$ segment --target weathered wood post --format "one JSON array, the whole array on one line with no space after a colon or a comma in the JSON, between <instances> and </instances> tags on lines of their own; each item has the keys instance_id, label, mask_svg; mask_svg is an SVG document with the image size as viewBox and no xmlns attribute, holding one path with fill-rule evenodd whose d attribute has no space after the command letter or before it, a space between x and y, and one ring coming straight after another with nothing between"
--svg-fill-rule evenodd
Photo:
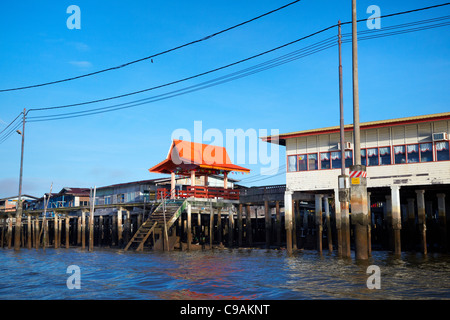
<instances>
[{"instance_id":1,"label":"weathered wood post","mask_svg":"<svg viewBox=\"0 0 450 320\"><path fill-rule=\"evenodd\" d=\"M371 202L371 192L367 192L367 196L368 212L368 226L367 224L368 229L367 233L368 237L368 241L367 239L368 245L368 255L369 257L372 256L371 243L371 237L372 221Z\"/></svg>"},{"instance_id":2,"label":"weathered wood post","mask_svg":"<svg viewBox=\"0 0 450 320\"><path fill-rule=\"evenodd\" d=\"M5 229L6 219L2 218L1 217L2 229L1 227L1 232L0 247L2 248L4 247L4 243Z\"/></svg>"},{"instance_id":3,"label":"weathered wood post","mask_svg":"<svg viewBox=\"0 0 450 320\"><path fill-rule=\"evenodd\" d=\"M100 215L98 221L99 219L98 228L98 233L97 238L98 236L98 246L101 247L103 243L104 237L104 220L103 215ZM140 214L138 217L139 218Z\"/></svg>"},{"instance_id":4,"label":"weathered wood post","mask_svg":"<svg viewBox=\"0 0 450 320\"><path fill-rule=\"evenodd\" d=\"M94 215L95 205L96 191L96 187L94 187L93 192L91 189L90 196L90 203L89 222L89 251L93 251L94 243Z\"/></svg>"},{"instance_id":5,"label":"weathered wood post","mask_svg":"<svg viewBox=\"0 0 450 320\"><path fill-rule=\"evenodd\" d=\"M118 246L121 247L122 247L123 243L123 233L122 214L122 207L119 207L117 213L117 231L118 235L117 236Z\"/></svg>"},{"instance_id":6,"label":"weathered wood post","mask_svg":"<svg viewBox=\"0 0 450 320\"><path fill-rule=\"evenodd\" d=\"M339 200L339 190L335 188L334 193L334 207L335 219L337 238L337 251L338 257L342 257L343 242L342 235L342 220L341 207L341 203Z\"/></svg>"},{"instance_id":7,"label":"weathered wood post","mask_svg":"<svg viewBox=\"0 0 450 320\"><path fill-rule=\"evenodd\" d=\"M58 248L61 247L62 231L62 217L59 217L58 220Z\"/></svg>"},{"instance_id":8,"label":"weathered wood post","mask_svg":"<svg viewBox=\"0 0 450 320\"><path fill-rule=\"evenodd\" d=\"M448 251L447 250L447 234L446 215L445 198L445 194L443 193L439 193L438 195L437 193L438 203L438 212L440 241L441 243L441 250L444 252Z\"/></svg>"},{"instance_id":9,"label":"weathered wood post","mask_svg":"<svg viewBox=\"0 0 450 320\"><path fill-rule=\"evenodd\" d=\"M55 210L54 215L54 247L56 250L59 246L58 238L59 234L58 214Z\"/></svg>"},{"instance_id":10,"label":"weathered wood post","mask_svg":"<svg viewBox=\"0 0 450 320\"><path fill-rule=\"evenodd\" d=\"M427 254L426 232L426 222L425 209L424 190L416 190L417 200L418 221L419 229L421 240L421 245L423 254Z\"/></svg>"},{"instance_id":11,"label":"weathered wood post","mask_svg":"<svg viewBox=\"0 0 450 320\"><path fill-rule=\"evenodd\" d=\"M233 240L234 234L234 213L231 206L228 209L228 241L229 247L233 247L233 243L234 239Z\"/></svg>"},{"instance_id":12,"label":"weathered wood post","mask_svg":"<svg viewBox=\"0 0 450 320\"><path fill-rule=\"evenodd\" d=\"M407 199L408 205L407 204L408 212L408 242L409 246L408 247L411 251L415 246L415 199L413 198L409 198Z\"/></svg>"},{"instance_id":13,"label":"weathered wood post","mask_svg":"<svg viewBox=\"0 0 450 320\"><path fill-rule=\"evenodd\" d=\"M277 244L279 246L281 246L281 215L279 201L276 201L276 223L275 221L276 226Z\"/></svg>"},{"instance_id":14,"label":"weathered wood post","mask_svg":"<svg viewBox=\"0 0 450 320\"><path fill-rule=\"evenodd\" d=\"M192 232L191 228L192 218L192 210L191 205L189 202L187 205L187 247L188 251L191 247L192 239Z\"/></svg>"},{"instance_id":15,"label":"weathered wood post","mask_svg":"<svg viewBox=\"0 0 450 320\"><path fill-rule=\"evenodd\" d=\"M293 191L287 190L286 189L284 199L285 214L285 218L286 240L286 245L287 251L290 255L293 251L292 242L293 219L293 214L292 199Z\"/></svg>"},{"instance_id":16,"label":"weathered wood post","mask_svg":"<svg viewBox=\"0 0 450 320\"><path fill-rule=\"evenodd\" d=\"M296 234L297 226L297 218L296 207L295 203L297 202L298 204L298 201L292 200L292 234L293 250L297 250L297 232Z\"/></svg>"},{"instance_id":17,"label":"weathered wood post","mask_svg":"<svg viewBox=\"0 0 450 320\"><path fill-rule=\"evenodd\" d=\"M268 249L270 248L271 236L271 217L269 205L269 203L266 199L266 201L264 201L265 211L265 227L266 245L266 249Z\"/></svg>"},{"instance_id":18,"label":"weathered wood post","mask_svg":"<svg viewBox=\"0 0 450 320\"><path fill-rule=\"evenodd\" d=\"M39 249L40 243L40 239L39 216L36 216L35 219L34 236L34 244L36 249Z\"/></svg>"},{"instance_id":19,"label":"weathered wood post","mask_svg":"<svg viewBox=\"0 0 450 320\"><path fill-rule=\"evenodd\" d=\"M209 212L210 213L209 218L209 238L210 248L211 250L213 246L214 232L214 213L211 199L210 201Z\"/></svg>"},{"instance_id":20,"label":"weathered wood post","mask_svg":"<svg viewBox=\"0 0 450 320\"><path fill-rule=\"evenodd\" d=\"M400 191L399 193L400 187L397 185L392 185L391 188L391 199L392 221L393 237L394 247L394 251L395 255L401 255L401 240L400 236L401 236L400 232L401 228L401 219L400 196Z\"/></svg>"},{"instance_id":21,"label":"weathered wood post","mask_svg":"<svg viewBox=\"0 0 450 320\"><path fill-rule=\"evenodd\" d=\"M117 231L118 227L117 220L117 215L115 215L113 214L111 218L111 244L112 246L116 246L117 244L117 236L118 232Z\"/></svg>"},{"instance_id":22,"label":"weathered wood post","mask_svg":"<svg viewBox=\"0 0 450 320\"><path fill-rule=\"evenodd\" d=\"M65 245L66 249L69 249L70 245L70 241L69 237L70 233L70 217L67 215L66 214L65 221Z\"/></svg>"},{"instance_id":23,"label":"weathered wood post","mask_svg":"<svg viewBox=\"0 0 450 320\"><path fill-rule=\"evenodd\" d=\"M32 231L31 216L29 213L27 216L27 248L30 249L32 248Z\"/></svg>"},{"instance_id":24,"label":"weathered wood post","mask_svg":"<svg viewBox=\"0 0 450 320\"><path fill-rule=\"evenodd\" d=\"M78 216L77 219L77 244L78 246L81 245L81 231L82 233L81 224L82 226L81 220L81 216Z\"/></svg>"},{"instance_id":25,"label":"weathered wood post","mask_svg":"<svg viewBox=\"0 0 450 320\"><path fill-rule=\"evenodd\" d=\"M243 205L241 204L239 204L238 211L238 247L242 247L243 239L243 222L242 218L243 214Z\"/></svg>"},{"instance_id":26,"label":"weathered wood post","mask_svg":"<svg viewBox=\"0 0 450 320\"><path fill-rule=\"evenodd\" d=\"M82 249L85 249L86 245L86 219L85 214L86 216L85 210L82 210L81 217L81 237Z\"/></svg>"},{"instance_id":27,"label":"weathered wood post","mask_svg":"<svg viewBox=\"0 0 450 320\"><path fill-rule=\"evenodd\" d=\"M385 215L386 223L386 227L388 234L387 234L389 249L393 251L394 241L392 225L392 199L391 195L387 195L385 196L386 202L386 204L385 209L386 207Z\"/></svg>"},{"instance_id":28,"label":"weathered wood post","mask_svg":"<svg viewBox=\"0 0 450 320\"><path fill-rule=\"evenodd\" d=\"M252 231L251 212L249 203L246 206L246 237L247 243L250 247L251 246L253 245L252 232Z\"/></svg>"},{"instance_id":29,"label":"weathered wood post","mask_svg":"<svg viewBox=\"0 0 450 320\"><path fill-rule=\"evenodd\" d=\"M331 226L331 220L329 208L328 196L324 196L324 205L326 221L327 229L327 235L328 249L330 254L332 253L333 249L332 233Z\"/></svg>"},{"instance_id":30,"label":"weathered wood post","mask_svg":"<svg viewBox=\"0 0 450 320\"><path fill-rule=\"evenodd\" d=\"M12 245L12 233L13 225L12 216L10 215L8 215L8 224L7 237L8 249L11 249Z\"/></svg>"},{"instance_id":31,"label":"weathered wood post","mask_svg":"<svg viewBox=\"0 0 450 320\"><path fill-rule=\"evenodd\" d=\"M322 217L323 214L322 209L322 201L323 195L321 194L316 194L315 197L315 222L317 241L317 249L320 254L322 254L322 230L323 232Z\"/></svg>"},{"instance_id":32,"label":"weathered wood post","mask_svg":"<svg viewBox=\"0 0 450 320\"><path fill-rule=\"evenodd\" d=\"M222 227L222 223L221 208L218 209L218 213L217 232L217 237L220 247L222 244L222 234L223 232Z\"/></svg>"}]
</instances>

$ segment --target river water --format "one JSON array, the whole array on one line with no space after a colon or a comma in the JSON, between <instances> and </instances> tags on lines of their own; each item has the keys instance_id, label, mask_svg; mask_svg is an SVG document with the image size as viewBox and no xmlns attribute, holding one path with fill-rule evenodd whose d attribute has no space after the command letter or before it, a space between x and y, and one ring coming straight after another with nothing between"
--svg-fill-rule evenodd
<instances>
[{"instance_id":1,"label":"river water","mask_svg":"<svg viewBox=\"0 0 450 320\"><path fill-rule=\"evenodd\" d=\"M152 300L195 299L259 299L270 300L309 299L450 299L450 255L432 253L425 257L419 253L403 253L401 258L395 258L390 252L374 251L370 261L360 263L352 259L344 260L326 252L321 256L314 251L302 251L289 256L285 250L241 249L224 249L184 252L123 252L119 250L95 248L95 252L87 252L77 248L66 249L28 250L23 248L19 253L12 250L0 249L0 299L108 299L148 299ZM380 269L380 289L368 289L366 282L371 274L366 272L369 265L377 265ZM74 275L66 270L71 264L79 267L80 289L68 289L67 280Z\"/></svg>"}]
</instances>

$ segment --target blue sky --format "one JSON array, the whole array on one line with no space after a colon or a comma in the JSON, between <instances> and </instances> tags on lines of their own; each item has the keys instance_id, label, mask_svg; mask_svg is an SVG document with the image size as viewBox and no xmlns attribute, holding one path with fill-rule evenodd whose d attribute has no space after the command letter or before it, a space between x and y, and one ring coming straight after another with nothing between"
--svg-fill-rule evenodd
<instances>
[{"instance_id":1,"label":"blue sky","mask_svg":"<svg viewBox=\"0 0 450 320\"><path fill-rule=\"evenodd\" d=\"M160 177L146 170L166 158L172 132L180 127L194 131L194 121L202 121L203 130L213 128L225 133L225 129L278 129L280 133L337 125L339 121L337 46L302 59L234 81L173 98L128 109L85 117L54 121L27 123L24 162L24 193L39 196L48 191L52 181L54 191L66 186L91 187ZM290 0L156 1L33 1L1 2L0 36L2 47L0 51L0 88L4 89L62 79L122 64L201 38L286 4ZM128 67L79 80L26 90L0 93L0 131L24 109L47 107L98 99L138 90L177 80L240 60L296 39L336 23L351 20L351 1L304 0L285 9L200 43ZM369 121L449 111L450 49L449 26L430 30L359 42L360 121ZM334 30L232 68L170 87L110 102L75 108L66 111L81 111L144 98L178 89L246 68L335 35ZM0 198L17 194L20 157L20 136L16 134L0 145ZM378 5L383 15L438 4L445 1L416 0L412 1L358 0L358 19L369 17L366 10L369 5ZM351 58L351 43L346 43L343 49L345 123L352 123ZM380 27L442 16L450 14L450 6L382 20ZM257 181L261 164L249 164L252 175L237 177L255 181L246 185L284 184L284 168L271 178ZM65 24L69 16L65 11L70 4L81 8L81 30L69 30ZM280 147L279 164L285 164L285 149ZM30 114L36 116L58 113L49 111ZM359 30L367 29L365 23L359 23ZM350 32L349 24L342 32Z\"/></svg>"}]
</instances>

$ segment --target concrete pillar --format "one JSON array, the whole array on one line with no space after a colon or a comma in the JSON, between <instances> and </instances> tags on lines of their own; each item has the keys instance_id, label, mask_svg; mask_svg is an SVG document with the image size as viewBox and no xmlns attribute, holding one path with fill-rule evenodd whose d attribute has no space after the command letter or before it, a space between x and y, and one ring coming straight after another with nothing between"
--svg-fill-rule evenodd
<instances>
[{"instance_id":1,"label":"concrete pillar","mask_svg":"<svg viewBox=\"0 0 450 320\"><path fill-rule=\"evenodd\" d=\"M285 218L286 240L287 253L291 254L293 249L292 244L293 216L292 199L293 191L287 190L286 189L284 197L285 214Z\"/></svg>"},{"instance_id":2,"label":"concrete pillar","mask_svg":"<svg viewBox=\"0 0 450 320\"><path fill-rule=\"evenodd\" d=\"M368 223L367 200L367 178L363 176L367 169L362 165L354 165L350 167L350 173L355 172L359 172L356 177L351 177L350 181L351 195L352 222L355 226L355 256L357 260L368 260L367 227Z\"/></svg>"},{"instance_id":3,"label":"concrete pillar","mask_svg":"<svg viewBox=\"0 0 450 320\"><path fill-rule=\"evenodd\" d=\"M441 246L441 250L445 252L447 251L447 235L446 216L445 197L445 193L439 193L438 195L437 193L438 203L438 212L439 230Z\"/></svg>"},{"instance_id":4,"label":"concrete pillar","mask_svg":"<svg viewBox=\"0 0 450 320\"><path fill-rule=\"evenodd\" d=\"M319 253L322 254L322 233L323 229L322 218L323 214L322 207L322 201L323 195L319 194L315 194L315 224L317 240L317 244L316 246Z\"/></svg>"},{"instance_id":5,"label":"concrete pillar","mask_svg":"<svg viewBox=\"0 0 450 320\"><path fill-rule=\"evenodd\" d=\"M423 254L427 254L426 232L426 224L425 207L424 190L416 190L417 200L417 201L418 223L421 240L421 246Z\"/></svg>"},{"instance_id":6,"label":"concrete pillar","mask_svg":"<svg viewBox=\"0 0 450 320\"><path fill-rule=\"evenodd\" d=\"M296 205L296 201L294 199L292 202L292 234L293 250L297 250L297 232L296 234L297 228L297 221L296 217L297 217ZM297 202L298 204L298 201Z\"/></svg>"},{"instance_id":7,"label":"concrete pillar","mask_svg":"<svg viewBox=\"0 0 450 320\"><path fill-rule=\"evenodd\" d=\"M408 205L407 206L408 213L407 214L408 220L407 226L408 224L408 239L409 249L415 248L414 247L415 241L415 202L414 198L408 198L407 201Z\"/></svg>"},{"instance_id":8,"label":"concrete pillar","mask_svg":"<svg viewBox=\"0 0 450 320\"><path fill-rule=\"evenodd\" d=\"M401 240L400 236L401 224L401 216L400 193L400 187L397 185L393 185L391 188L391 205L392 219L391 217L392 222L393 236L394 252L397 256L401 254Z\"/></svg>"},{"instance_id":9,"label":"concrete pillar","mask_svg":"<svg viewBox=\"0 0 450 320\"><path fill-rule=\"evenodd\" d=\"M392 225L392 200L391 195L386 195L385 197L386 201L385 210L385 221L387 233L388 245L390 250L394 249L393 248L393 244Z\"/></svg>"},{"instance_id":10,"label":"concrete pillar","mask_svg":"<svg viewBox=\"0 0 450 320\"><path fill-rule=\"evenodd\" d=\"M335 220L337 236L337 249L338 257L342 257L342 237L341 220L342 222L341 215L341 203L339 200L339 190L335 188L334 193L334 202L335 216Z\"/></svg>"},{"instance_id":11,"label":"concrete pillar","mask_svg":"<svg viewBox=\"0 0 450 320\"><path fill-rule=\"evenodd\" d=\"M325 196L324 199L324 205L325 213L327 228L327 235L328 249L330 254L332 253L333 249L332 234L331 223L331 219L330 215L329 206L328 196Z\"/></svg>"}]
</instances>

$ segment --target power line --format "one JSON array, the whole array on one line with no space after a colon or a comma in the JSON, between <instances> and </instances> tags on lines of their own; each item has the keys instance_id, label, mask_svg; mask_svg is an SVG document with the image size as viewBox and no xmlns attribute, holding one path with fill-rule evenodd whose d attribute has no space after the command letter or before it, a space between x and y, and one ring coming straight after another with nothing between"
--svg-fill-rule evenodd
<instances>
[{"instance_id":1,"label":"power line","mask_svg":"<svg viewBox=\"0 0 450 320\"><path fill-rule=\"evenodd\" d=\"M118 66L112 67L89 73L78 76L63 79L44 83L14 88L5 89L1 89L0 92L4 92L21 90L45 86L51 85L59 83L71 81L103 73L114 70L116 70L144 61L175 51L188 46L208 40L216 36L257 20L271 14L286 8L292 5L301 1L302 0L296 0L289 3L278 8L265 13L253 18L240 23L199 39L189 42L167 50L145 57L135 60L124 63Z\"/></svg>"},{"instance_id":2,"label":"power line","mask_svg":"<svg viewBox=\"0 0 450 320\"><path fill-rule=\"evenodd\" d=\"M187 87L166 93L142 99L110 106L82 111L59 114L42 116L29 117L31 122L58 120L71 118L91 115L119 110L159 101L185 94L204 89L238 79L273 68L278 66L319 52L334 47L336 43L333 36L311 45L281 56L248 68L198 84ZM450 19L450 15L437 18L430 19L404 24L396 25L378 30L361 31L361 34L370 34L360 39L367 40L382 37L395 35L403 33L420 31L422 30L444 26L449 24L448 22L404 30L399 30L392 32L385 32L403 27L409 27L415 25L444 20L445 19ZM343 40L344 44L351 40ZM383 31L387 34L378 34ZM350 32L343 37L351 35Z\"/></svg>"},{"instance_id":3,"label":"power line","mask_svg":"<svg viewBox=\"0 0 450 320\"><path fill-rule=\"evenodd\" d=\"M281 49L291 45L322 33L331 29L337 26L337 24L325 28L318 31L271 49L263 52L241 60L204 72L191 76L167 83L160 85L144 89L115 96L100 99L77 103L57 106L50 107L34 108L30 109L30 111L39 111L57 109L81 106L91 104L113 100L130 96L154 90L177 84L190 80L231 67L267 54ZM391 17L408 13L416 12L449 5L450 3L443 4L417 9L380 16L382 18L387 17ZM351 23L351 21L342 23L342 25ZM358 22L366 21L366 18L361 20L358 20Z\"/></svg>"}]
</instances>

